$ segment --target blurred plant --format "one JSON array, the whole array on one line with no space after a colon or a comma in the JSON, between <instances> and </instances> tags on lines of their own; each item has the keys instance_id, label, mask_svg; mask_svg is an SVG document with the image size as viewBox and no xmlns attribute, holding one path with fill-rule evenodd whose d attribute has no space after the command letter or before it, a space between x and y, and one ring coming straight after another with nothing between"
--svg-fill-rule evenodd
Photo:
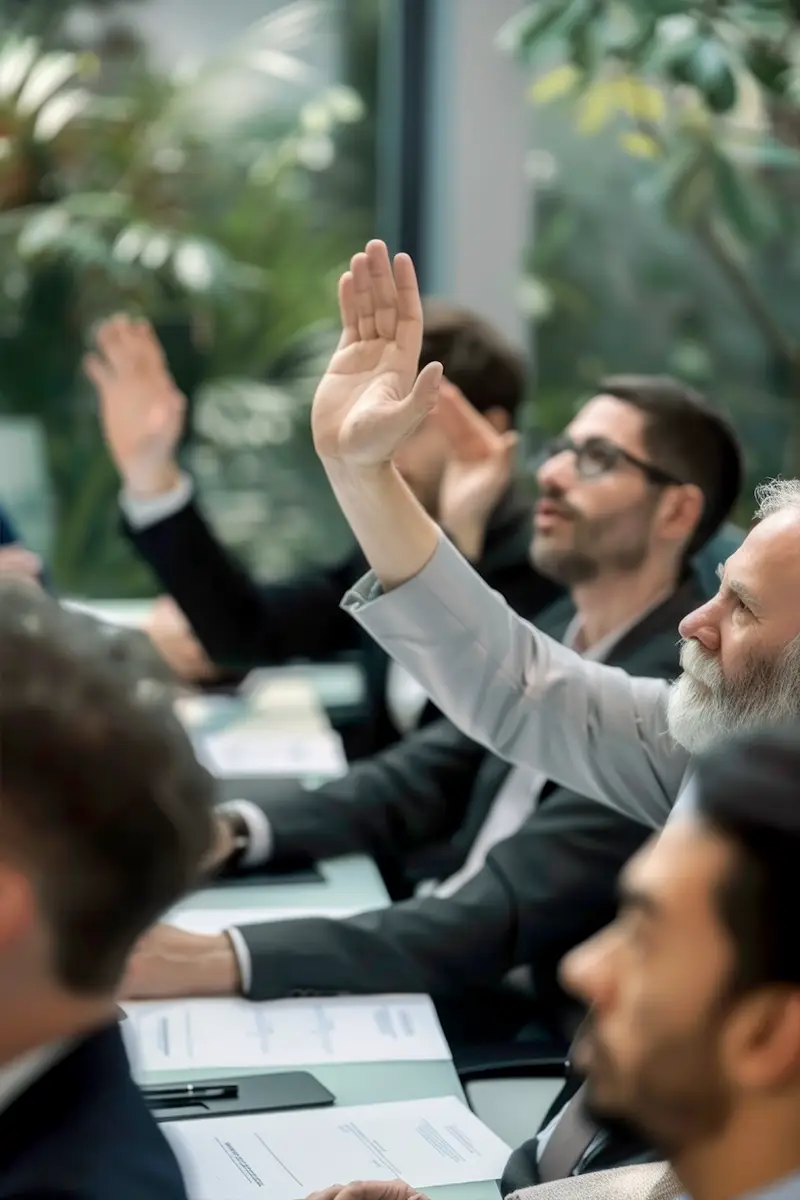
<instances>
[{"instance_id":1,"label":"blurred plant","mask_svg":"<svg viewBox=\"0 0 800 1200\"><path fill-rule=\"evenodd\" d=\"M546 68L533 82L530 96L536 103L566 102L580 134L604 136L613 130L619 151L640 164L635 185L637 199L658 210L671 226L696 243L721 273L725 284L772 357L780 389L791 403L791 434L782 468L800 474L800 327L783 288L773 289L766 280L777 267L793 267L800 193L800 7L795 0L683 0L540 0L527 6L499 33L500 44L532 66ZM539 280L539 309L553 295Z\"/></svg>"},{"instance_id":2,"label":"blurred plant","mask_svg":"<svg viewBox=\"0 0 800 1200\"><path fill-rule=\"evenodd\" d=\"M338 130L362 119L363 102L349 87L325 85L307 54L328 14L317 0L301 0L264 18L211 59L164 78L147 70L142 61L108 63L91 54L44 50L35 38L9 34L0 46L0 408L39 415L47 427L52 471L61 506L56 573L62 587L103 588L125 559L115 537L114 479L99 442L92 409L77 372L85 331L95 319L119 307L138 308L157 320L180 383L190 391L203 375L262 374L293 335L332 314L335 293L333 281L351 240L349 224L323 208L316 181L336 160ZM99 544L110 549L107 561L96 553ZM147 577L132 569L138 589Z\"/></svg>"}]
</instances>

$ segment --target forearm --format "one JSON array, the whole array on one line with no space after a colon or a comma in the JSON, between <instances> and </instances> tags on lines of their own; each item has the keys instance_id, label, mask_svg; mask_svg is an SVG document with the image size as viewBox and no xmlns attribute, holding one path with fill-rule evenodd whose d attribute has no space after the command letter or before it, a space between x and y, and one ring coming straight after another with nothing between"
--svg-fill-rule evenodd
<instances>
[{"instance_id":1,"label":"forearm","mask_svg":"<svg viewBox=\"0 0 800 1200\"><path fill-rule=\"evenodd\" d=\"M476 892L471 888L446 901L434 898L412 900L341 921L314 919L245 927L242 931L253 963L249 997L256 1000L275 999L300 992L326 994L426 993L438 997L463 997L466 990L497 984L514 964L514 928L509 899L503 887Z\"/></svg>"},{"instance_id":2,"label":"forearm","mask_svg":"<svg viewBox=\"0 0 800 1200\"><path fill-rule=\"evenodd\" d=\"M373 468L355 468L327 458L323 463L336 498L369 563L386 591L399 586L419 573L432 557L438 544L439 530L435 523L425 512L391 463L382 464Z\"/></svg>"}]
</instances>

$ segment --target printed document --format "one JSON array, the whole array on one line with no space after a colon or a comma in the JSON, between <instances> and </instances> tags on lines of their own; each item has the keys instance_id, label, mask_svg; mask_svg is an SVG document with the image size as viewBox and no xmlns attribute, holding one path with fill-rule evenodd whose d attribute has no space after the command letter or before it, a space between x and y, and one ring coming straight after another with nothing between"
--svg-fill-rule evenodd
<instances>
[{"instance_id":1,"label":"printed document","mask_svg":"<svg viewBox=\"0 0 800 1200\"><path fill-rule=\"evenodd\" d=\"M360 909L341 909L320 907L301 909L262 908L244 907L223 909L178 909L170 911L162 918L164 922L189 932L211 935L219 934L232 927L313 917L340 919L356 914Z\"/></svg>"},{"instance_id":2,"label":"printed document","mask_svg":"<svg viewBox=\"0 0 800 1200\"><path fill-rule=\"evenodd\" d=\"M270 1068L331 1064L407 1061L446 1061L452 1058L431 999L421 995L346 996L253 1002L239 998L128 1002L123 1005L137 1074L162 1070Z\"/></svg>"},{"instance_id":3,"label":"printed document","mask_svg":"<svg viewBox=\"0 0 800 1200\"><path fill-rule=\"evenodd\" d=\"M285 1113L269 1113L167 1123L161 1126L174 1148L185 1177L190 1200L294 1200L344 1179L385 1180L400 1178L419 1189L500 1179L511 1150L459 1100L453 1096L364 1106L319 1109Z\"/></svg>"},{"instance_id":4,"label":"printed document","mask_svg":"<svg viewBox=\"0 0 800 1200\"><path fill-rule=\"evenodd\" d=\"M218 778L287 776L292 778L317 774L338 777L346 772L346 762L339 736L329 732L311 734L267 733L260 729L235 728L203 737L196 746L198 756L207 768Z\"/></svg>"}]
</instances>

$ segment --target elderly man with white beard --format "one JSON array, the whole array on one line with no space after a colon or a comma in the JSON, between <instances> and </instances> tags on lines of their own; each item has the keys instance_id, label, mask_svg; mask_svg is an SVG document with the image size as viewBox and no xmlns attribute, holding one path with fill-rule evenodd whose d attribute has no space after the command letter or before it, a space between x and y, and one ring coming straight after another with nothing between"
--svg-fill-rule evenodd
<instances>
[{"instance_id":1,"label":"elderly man with white beard","mask_svg":"<svg viewBox=\"0 0 800 1200\"><path fill-rule=\"evenodd\" d=\"M316 393L311 416L315 445L342 508L373 569L345 598L345 607L398 662L414 675L439 707L463 731L509 761L538 769L556 781L658 829L675 809L692 803L690 755L713 746L727 734L800 716L800 481L777 481L760 489L758 522L722 570L718 594L681 622L683 676L671 687L662 681L631 678L618 669L585 660L524 622L470 568L417 503L391 463L395 450L435 405L442 368L433 362L416 374L423 322L413 263L403 254L391 263L384 243L372 242L354 258L339 287L343 336ZM570 516L544 508L537 516L537 533L557 547ZM659 485L653 501L667 511L685 502L689 481ZM669 464L670 446L658 446L659 461Z\"/></svg>"}]
</instances>

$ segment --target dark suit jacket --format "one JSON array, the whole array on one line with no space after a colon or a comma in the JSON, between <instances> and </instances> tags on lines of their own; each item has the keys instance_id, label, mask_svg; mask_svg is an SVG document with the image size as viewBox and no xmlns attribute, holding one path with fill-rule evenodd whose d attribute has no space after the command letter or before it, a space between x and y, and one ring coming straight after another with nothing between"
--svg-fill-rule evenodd
<instances>
[{"instance_id":1,"label":"dark suit jacket","mask_svg":"<svg viewBox=\"0 0 800 1200\"><path fill-rule=\"evenodd\" d=\"M19 540L17 532L7 512L0 506L0 547L8 545L16 544Z\"/></svg>"},{"instance_id":2,"label":"dark suit jacket","mask_svg":"<svg viewBox=\"0 0 800 1200\"><path fill-rule=\"evenodd\" d=\"M339 607L344 594L365 572L368 564L358 549L337 565L259 587L246 570L226 552L193 502L178 513L145 529L135 530L124 522L125 532L184 612L207 654L218 665L239 670L284 664L294 659L321 661L357 651L365 671L368 711L367 723L346 746L351 758L372 754L395 741L399 735L386 708L385 695L388 660L376 643ZM517 609L532 617L561 594L561 589L535 572L528 559L531 536L530 506L510 491L494 512L487 531L485 553L476 568ZM431 704L422 718L427 721L438 715Z\"/></svg>"},{"instance_id":3,"label":"dark suit jacket","mask_svg":"<svg viewBox=\"0 0 800 1200\"><path fill-rule=\"evenodd\" d=\"M0 1200L187 1200L182 1178L172 1151L147 1110L131 1075L120 1033L115 1025L82 1041L0 1113Z\"/></svg>"},{"instance_id":4,"label":"dark suit jacket","mask_svg":"<svg viewBox=\"0 0 800 1200\"><path fill-rule=\"evenodd\" d=\"M312 919L245 927L242 931L253 958L252 997L263 999L291 995L338 993L424 992L464 1010L473 998L476 1018L486 1024L485 988L499 985L510 970L527 965L532 969L539 999L561 1010L554 988L555 965L563 953L613 919L617 872L651 832L601 804L548 783L534 812L516 834L493 848L482 871L451 897L416 899L343 921ZM281 807L266 806L280 851L308 850L319 856L361 848L379 857L406 852L459 826L473 799L478 798L471 823L476 831L510 768L441 721L369 763L358 764L347 778ZM633 673L671 678L678 672L677 623L701 598L693 578L621 640L609 660ZM562 628L570 612L563 610Z\"/></svg>"}]
</instances>

